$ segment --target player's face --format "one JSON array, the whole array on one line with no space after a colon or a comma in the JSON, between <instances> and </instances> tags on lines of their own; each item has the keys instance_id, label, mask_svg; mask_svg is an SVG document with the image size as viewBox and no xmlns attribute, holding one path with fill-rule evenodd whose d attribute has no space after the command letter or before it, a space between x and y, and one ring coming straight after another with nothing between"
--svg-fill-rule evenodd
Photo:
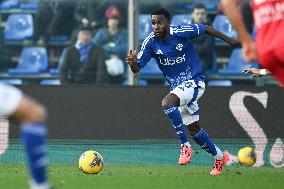
<instances>
[{"instance_id":1,"label":"player's face","mask_svg":"<svg viewBox=\"0 0 284 189\"><path fill-rule=\"evenodd\" d=\"M169 22L165 17L164 15L152 15L152 29L154 33L155 37L162 39L167 37L169 30Z\"/></svg>"}]
</instances>

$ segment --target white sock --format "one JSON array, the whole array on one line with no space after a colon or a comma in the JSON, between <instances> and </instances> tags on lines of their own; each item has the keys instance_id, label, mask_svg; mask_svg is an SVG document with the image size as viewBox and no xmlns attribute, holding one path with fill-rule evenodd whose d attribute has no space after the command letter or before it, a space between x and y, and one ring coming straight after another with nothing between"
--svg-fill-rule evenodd
<instances>
[{"instance_id":1,"label":"white sock","mask_svg":"<svg viewBox=\"0 0 284 189\"><path fill-rule=\"evenodd\" d=\"M48 182L43 183L39 184L38 185L35 181L31 180L30 183L30 189L50 189L50 186Z\"/></svg>"},{"instance_id":2,"label":"white sock","mask_svg":"<svg viewBox=\"0 0 284 189\"><path fill-rule=\"evenodd\" d=\"M183 144L189 148L191 147L191 146L189 142L187 142Z\"/></svg>"},{"instance_id":3,"label":"white sock","mask_svg":"<svg viewBox=\"0 0 284 189\"><path fill-rule=\"evenodd\" d=\"M215 144L215 148L217 152L217 153L214 157L216 158L214 159L221 160L223 159L223 153Z\"/></svg>"}]
</instances>

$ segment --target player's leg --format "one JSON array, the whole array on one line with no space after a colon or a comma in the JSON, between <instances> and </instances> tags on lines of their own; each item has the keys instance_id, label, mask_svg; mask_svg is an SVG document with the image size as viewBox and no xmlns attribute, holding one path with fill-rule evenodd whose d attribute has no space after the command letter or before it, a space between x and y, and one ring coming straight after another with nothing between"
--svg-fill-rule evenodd
<instances>
[{"instance_id":1,"label":"player's leg","mask_svg":"<svg viewBox=\"0 0 284 189\"><path fill-rule=\"evenodd\" d=\"M48 189L49 185L47 179L46 170L47 164L46 157L46 145L45 147L46 129L45 120L46 114L43 106L37 103L33 100L22 94L21 91L14 87L5 85L0 85L0 98L5 100L0 104L5 106L0 106L1 112L1 116L12 117L21 123L21 137L27 154L28 164L29 169L31 176L31 189Z\"/></svg>"},{"instance_id":2,"label":"player's leg","mask_svg":"<svg viewBox=\"0 0 284 189\"><path fill-rule=\"evenodd\" d=\"M42 105L27 97L28 96L23 96L17 109L13 115L14 119L21 121L21 135L22 141L26 151L27 155L29 170L32 178L31 183L32 188L37 189L35 188L41 189L46 188L50 188L47 179L47 164L46 153L47 149L46 144L46 136L47 130L45 122L46 120L46 113L45 109Z\"/></svg>"},{"instance_id":3,"label":"player's leg","mask_svg":"<svg viewBox=\"0 0 284 189\"><path fill-rule=\"evenodd\" d=\"M162 103L162 107L165 113L169 118L171 121L177 135L180 141L181 147L180 153L179 164L183 165L189 163L191 159L192 153L192 149L189 143L189 142L182 119L181 114L178 107L179 107L180 101L179 97L176 94L170 93L163 99Z\"/></svg>"},{"instance_id":4,"label":"player's leg","mask_svg":"<svg viewBox=\"0 0 284 189\"><path fill-rule=\"evenodd\" d=\"M215 145L209 137L205 130L200 127L199 124L199 107L197 102L201 97L204 93L205 89L205 85L204 82L199 82L198 85L193 86L193 93L191 88L186 89L186 92L192 95L188 95L188 98L186 102L187 103L185 107L184 108L183 121L188 129L190 136L197 144L201 146L201 148L205 150L209 153L213 155L215 158L220 160L223 159L223 154L221 150L217 147Z\"/></svg>"},{"instance_id":5,"label":"player's leg","mask_svg":"<svg viewBox=\"0 0 284 189\"><path fill-rule=\"evenodd\" d=\"M222 173L222 167L227 161L228 157L226 153L224 155L223 153L217 145L215 145L208 135L205 130L200 127L199 122L199 109L197 101L203 94L205 89L204 84L203 82L199 83L199 85L194 88L194 92L187 105L185 109L187 110L187 114L183 114L183 120L185 124L188 129L190 136L200 147L215 157L215 161L213 169L210 174L216 175Z\"/></svg>"},{"instance_id":6,"label":"player's leg","mask_svg":"<svg viewBox=\"0 0 284 189\"><path fill-rule=\"evenodd\" d=\"M201 148L205 150L209 153L213 155L217 160L222 160L223 158L223 152L215 145L206 132L206 131L199 126L199 121L196 121L188 125L186 125L189 131L191 137Z\"/></svg>"},{"instance_id":7,"label":"player's leg","mask_svg":"<svg viewBox=\"0 0 284 189\"><path fill-rule=\"evenodd\" d=\"M220 149L210 138L206 131L199 126L199 121L196 121L192 123L187 125L186 125L189 131L191 137L201 148L205 150L209 153L215 158L214 165L211 172L209 173L212 175L218 175L222 174L222 166L229 160L228 153L226 152L223 153Z\"/></svg>"}]
</instances>

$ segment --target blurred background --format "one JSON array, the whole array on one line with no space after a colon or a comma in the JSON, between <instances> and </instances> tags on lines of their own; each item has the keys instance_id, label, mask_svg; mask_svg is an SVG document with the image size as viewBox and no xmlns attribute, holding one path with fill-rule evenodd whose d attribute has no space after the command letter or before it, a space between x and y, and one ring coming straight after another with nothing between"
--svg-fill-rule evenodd
<instances>
[{"instance_id":1,"label":"blurred background","mask_svg":"<svg viewBox=\"0 0 284 189\"><path fill-rule=\"evenodd\" d=\"M50 0L3 0L0 5L0 82L16 85L29 95L33 96L47 106L49 114L49 143L51 162L75 163L83 150L92 149L100 151L109 163L152 163L175 164L179 146L169 121L160 108L161 100L168 92L165 81L154 60L150 61L137 77L133 77L126 64L125 59L128 49L139 49L143 40L151 31L150 12L159 7L164 7L170 11L172 18L172 25L195 23L209 24L232 38L237 38L236 32L222 11L218 0ZM204 35L193 40L192 42L199 55L203 70L206 75L207 91L200 101L201 113L201 124L223 149L227 149L231 154L236 154L239 148L248 145L257 148L257 166L283 167L284 105L283 91L272 77L254 77L241 73L242 69L250 67L259 68L257 63L247 64L241 56L241 49L230 46L218 39ZM24 162L21 146L18 140L19 132L11 121L10 126L10 146L7 153L0 157L1 162ZM255 36L252 15L248 0L243 0L240 9L244 15L246 26L251 35ZM194 145L195 151L200 151L199 158L206 160L193 163L205 165L212 161L211 157ZM3 129L9 133L4 124ZM162 153L155 153L160 149Z\"/></svg>"},{"instance_id":2,"label":"blurred background","mask_svg":"<svg viewBox=\"0 0 284 189\"><path fill-rule=\"evenodd\" d=\"M211 25L232 38L236 38L237 34L227 18L223 15L222 8L219 4L219 0L140 0L58 0L3 0L0 6L0 82L10 83L18 85L25 84L55 85L68 84L119 85L130 85L134 84L146 86L153 85L162 85L166 84L153 59L134 81L128 71L128 67L125 62L126 53L129 48L139 49L142 42L151 31L150 12L159 7L164 7L170 11L172 18L172 25L179 25L193 23L202 23ZM246 64L241 55L241 49L232 47L220 40L204 35L193 40L194 47L199 55L204 73L206 73L208 86L225 86L246 85L261 86L278 84L270 77L255 78L242 74L241 69L249 67L258 67L257 63ZM252 15L248 1L244 0L240 8L243 12L246 26L251 35L255 36Z\"/></svg>"}]
</instances>

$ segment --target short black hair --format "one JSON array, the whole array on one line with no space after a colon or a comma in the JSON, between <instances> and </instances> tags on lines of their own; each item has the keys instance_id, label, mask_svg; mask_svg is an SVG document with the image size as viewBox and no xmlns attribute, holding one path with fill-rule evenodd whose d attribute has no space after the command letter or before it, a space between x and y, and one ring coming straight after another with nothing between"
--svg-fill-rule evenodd
<instances>
[{"instance_id":1,"label":"short black hair","mask_svg":"<svg viewBox=\"0 0 284 189\"><path fill-rule=\"evenodd\" d=\"M207 10L206 6L205 5L201 3L196 3L198 4L195 4L192 10L193 11L196 9L203 9Z\"/></svg>"},{"instance_id":2,"label":"short black hair","mask_svg":"<svg viewBox=\"0 0 284 189\"><path fill-rule=\"evenodd\" d=\"M153 15L164 15L167 20L170 21L171 17L169 11L165 10L167 9L161 8L159 8L155 10L151 13L151 17Z\"/></svg>"}]
</instances>

